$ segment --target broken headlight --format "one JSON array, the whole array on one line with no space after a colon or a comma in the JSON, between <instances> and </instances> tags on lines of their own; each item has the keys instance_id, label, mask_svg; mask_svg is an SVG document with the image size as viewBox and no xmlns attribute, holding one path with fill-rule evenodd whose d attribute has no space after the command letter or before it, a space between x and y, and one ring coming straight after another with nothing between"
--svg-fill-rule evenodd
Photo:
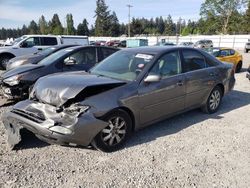
<instances>
[{"instance_id":1,"label":"broken headlight","mask_svg":"<svg viewBox=\"0 0 250 188\"><path fill-rule=\"evenodd\" d=\"M22 76L20 75L14 75L16 76L12 76L3 80L3 82L11 86L18 85Z\"/></svg>"},{"instance_id":2,"label":"broken headlight","mask_svg":"<svg viewBox=\"0 0 250 188\"><path fill-rule=\"evenodd\" d=\"M86 105L81 105L83 104L75 103L77 104L73 104L67 108L64 109L64 112L71 115L76 115L78 116L86 112L90 107Z\"/></svg>"}]
</instances>

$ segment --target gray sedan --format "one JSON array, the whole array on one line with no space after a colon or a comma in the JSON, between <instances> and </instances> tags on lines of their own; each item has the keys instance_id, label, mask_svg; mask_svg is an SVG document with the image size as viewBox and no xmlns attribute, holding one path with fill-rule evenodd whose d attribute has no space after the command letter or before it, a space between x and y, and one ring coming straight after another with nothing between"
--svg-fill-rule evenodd
<instances>
[{"instance_id":1,"label":"gray sedan","mask_svg":"<svg viewBox=\"0 0 250 188\"><path fill-rule=\"evenodd\" d=\"M31 91L29 99L18 103L9 111L4 114L3 121L8 133L8 141L12 147L21 140L20 129L26 129L32 132L39 138L49 143L55 143L63 145L78 145L87 146L91 144L98 149L107 152L115 151L121 147L133 131L164 119L171 116L196 108L200 108L207 113L213 113L217 111L221 103L222 97L234 87L235 81L233 67L228 64L224 64L208 54L197 49L181 47L145 47L141 48L125 49L112 55L97 65L89 72L73 72L56 74L40 78L36 83Z\"/></svg>"}]
</instances>

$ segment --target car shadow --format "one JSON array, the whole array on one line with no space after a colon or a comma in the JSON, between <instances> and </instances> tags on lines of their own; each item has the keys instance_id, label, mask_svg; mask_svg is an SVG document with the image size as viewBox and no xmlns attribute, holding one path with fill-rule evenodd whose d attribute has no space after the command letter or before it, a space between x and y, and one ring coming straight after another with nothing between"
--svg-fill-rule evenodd
<instances>
[{"instance_id":1,"label":"car shadow","mask_svg":"<svg viewBox=\"0 0 250 188\"><path fill-rule=\"evenodd\" d=\"M181 114L165 120L149 126L134 133L130 139L127 143L125 147L131 147L156 140L157 138L169 135L174 134L182 130L208 119L224 119L223 114L224 114L242 107L250 104L250 93L234 90L224 97L219 110L213 114L208 114L204 113L199 109L197 109Z\"/></svg>"},{"instance_id":2,"label":"car shadow","mask_svg":"<svg viewBox=\"0 0 250 188\"><path fill-rule=\"evenodd\" d=\"M21 137L21 140L19 144L18 142L18 144L14 146L13 150L19 150L35 148L39 148L48 146L49 144L38 139L35 135L36 134L34 134L26 129L22 129L20 133Z\"/></svg>"}]
</instances>

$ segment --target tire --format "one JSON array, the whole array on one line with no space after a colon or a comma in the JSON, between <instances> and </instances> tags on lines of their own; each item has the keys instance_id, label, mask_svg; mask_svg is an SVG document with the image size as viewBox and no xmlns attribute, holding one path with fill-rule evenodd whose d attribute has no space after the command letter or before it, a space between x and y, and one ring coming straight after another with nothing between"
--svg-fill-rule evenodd
<instances>
[{"instance_id":1,"label":"tire","mask_svg":"<svg viewBox=\"0 0 250 188\"><path fill-rule=\"evenodd\" d=\"M211 114L217 112L220 106L222 99L222 89L218 86L216 86L212 91L209 96L206 102L205 106L202 107L202 111L206 113Z\"/></svg>"},{"instance_id":2,"label":"tire","mask_svg":"<svg viewBox=\"0 0 250 188\"><path fill-rule=\"evenodd\" d=\"M121 110L117 110L109 114L106 118L105 116L105 121L109 122L109 125L100 131L96 136L91 143L93 147L104 152L112 152L117 150L121 148L130 135L132 131L132 121L130 116L125 111Z\"/></svg>"},{"instance_id":3,"label":"tire","mask_svg":"<svg viewBox=\"0 0 250 188\"><path fill-rule=\"evenodd\" d=\"M245 48L244 52L247 53L248 53L248 49Z\"/></svg>"},{"instance_id":4,"label":"tire","mask_svg":"<svg viewBox=\"0 0 250 188\"><path fill-rule=\"evenodd\" d=\"M7 55L2 55L0 58L0 66L2 69L6 69L6 65L8 61L12 58L13 58L13 56Z\"/></svg>"},{"instance_id":5,"label":"tire","mask_svg":"<svg viewBox=\"0 0 250 188\"><path fill-rule=\"evenodd\" d=\"M239 62L238 63L236 67L236 73L239 73L241 71L242 67L242 62L241 61Z\"/></svg>"}]
</instances>

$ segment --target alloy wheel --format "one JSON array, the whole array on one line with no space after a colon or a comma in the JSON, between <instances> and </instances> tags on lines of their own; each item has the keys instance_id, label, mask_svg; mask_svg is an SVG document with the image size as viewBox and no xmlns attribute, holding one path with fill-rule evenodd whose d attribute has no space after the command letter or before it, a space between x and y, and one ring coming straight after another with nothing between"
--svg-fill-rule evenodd
<instances>
[{"instance_id":1,"label":"alloy wheel","mask_svg":"<svg viewBox=\"0 0 250 188\"><path fill-rule=\"evenodd\" d=\"M209 106L211 110L216 110L218 107L220 103L221 97L221 95L219 91L218 90L214 90L210 97L209 102Z\"/></svg>"},{"instance_id":2,"label":"alloy wheel","mask_svg":"<svg viewBox=\"0 0 250 188\"><path fill-rule=\"evenodd\" d=\"M108 122L109 122L108 126L104 129L102 131L101 137L104 143L109 146L113 146L120 143L125 137L126 133L126 124L125 120L121 117L112 117L114 118L110 118Z\"/></svg>"}]
</instances>

